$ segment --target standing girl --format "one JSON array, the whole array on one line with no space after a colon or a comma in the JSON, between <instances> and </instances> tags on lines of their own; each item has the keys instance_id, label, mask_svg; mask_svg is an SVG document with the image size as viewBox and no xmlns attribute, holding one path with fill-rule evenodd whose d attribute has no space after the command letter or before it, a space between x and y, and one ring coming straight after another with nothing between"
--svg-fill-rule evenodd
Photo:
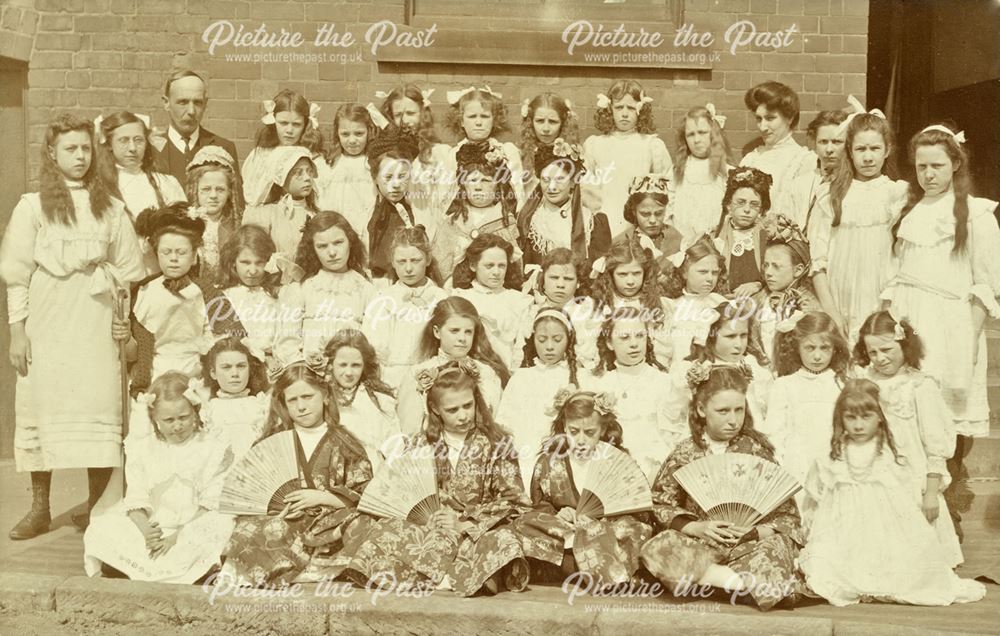
<instances>
[{"instance_id":1,"label":"standing girl","mask_svg":"<svg viewBox=\"0 0 1000 636\"><path fill-rule=\"evenodd\" d=\"M897 449L886 418L881 409L879 387L867 380L852 380L836 400L831 449L815 459L805 484L806 511L812 519L808 542L799 557L799 563L810 588L836 606L855 604L871 598L915 605L948 605L954 602L973 602L983 598L986 591L982 583L957 577L933 531L910 499L907 459Z\"/></svg>"},{"instance_id":2,"label":"standing girl","mask_svg":"<svg viewBox=\"0 0 1000 636\"><path fill-rule=\"evenodd\" d=\"M618 80L612 84L607 94L598 94L595 115L595 126L602 134L589 136L584 143L585 162L602 180L602 210L608 217L612 234L616 235L627 228L622 212L628 195L628 188L634 178L651 173L670 173L673 165L663 141L657 136L653 118L652 97L646 95L638 82L631 80Z\"/></svg>"},{"instance_id":3,"label":"standing girl","mask_svg":"<svg viewBox=\"0 0 1000 636\"><path fill-rule=\"evenodd\" d=\"M887 121L879 114L862 113L845 120L846 137L844 154L829 186L828 195L819 198L809 227L813 280L817 295L826 312L832 316L852 343L856 342L858 329L867 316L880 308L880 296L892 276L895 265L892 252L892 229L905 202L906 181L892 181L883 171L893 146L892 132Z\"/></svg>"},{"instance_id":4,"label":"standing girl","mask_svg":"<svg viewBox=\"0 0 1000 636\"><path fill-rule=\"evenodd\" d=\"M335 212L321 212L306 222L296 257L296 264L302 271L303 279L283 287L279 295L281 318L276 346L277 357L286 364L297 359L309 359L322 351L329 340L340 328L359 329L367 307L374 295L374 288L365 271L365 250L357 235L343 216Z\"/></svg>"},{"instance_id":5,"label":"standing girl","mask_svg":"<svg viewBox=\"0 0 1000 636\"><path fill-rule=\"evenodd\" d=\"M187 167L187 179L188 199L206 225L199 253L199 283L203 290L208 290L214 285L219 274L221 247L234 235L241 224L241 217L237 210L235 198L237 183L233 158L219 146L204 146L195 155Z\"/></svg>"},{"instance_id":6,"label":"standing girl","mask_svg":"<svg viewBox=\"0 0 1000 636\"><path fill-rule=\"evenodd\" d=\"M87 467L91 506L100 498L113 467L121 462L121 396L117 340L128 340L127 324L113 320L116 285L139 280L144 275L141 249L126 212L110 195L93 164L94 136L92 123L67 114L58 116L47 128L42 149L39 193L24 194L13 210L0 247L0 275L6 283L10 343L9 358L18 374L15 395L16 423L14 445L15 466L19 472L31 471L32 509L10 532L11 539L28 539L50 530L49 494L52 469Z\"/></svg>"},{"instance_id":7,"label":"standing girl","mask_svg":"<svg viewBox=\"0 0 1000 636\"><path fill-rule=\"evenodd\" d=\"M925 517L934 527L950 567L957 567L964 559L943 493L951 481L945 463L955 453L955 428L937 381L920 371L924 350L922 342L905 319L897 321L886 310L870 315L862 325L854 356L859 366L867 368L867 377L878 385L881 406L900 454L906 457L911 470L909 489L912 501L919 503Z\"/></svg>"},{"instance_id":8,"label":"standing girl","mask_svg":"<svg viewBox=\"0 0 1000 636\"><path fill-rule=\"evenodd\" d=\"M318 104L310 103L301 95L289 89L285 89L278 93L273 100L264 100L263 105L265 113L261 120L262 126L257 133L255 146L250 152L243 163L242 170L244 200L247 206L258 206L264 204L272 183L272 171L269 156L277 147L304 145L302 137L307 130L319 131L317 115L320 109ZM308 150L306 155L312 157Z\"/></svg>"},{"instance_id":9,"label":"standing girl","mask_svg":"<svg viewBox=\"0 0 1000 636\"><path fill-rule=\"evenodd\" d=\"M540 170L535 164L536 153L543 148L553 146L558 138L571 145L579 144L580 140L578 119L569 100L550 92L545 92L522 102L520 110L521 119L520 142L519 149L526 174L537 175ZM525 189L530 191L533 187Z\"/></svg>"},{"instance_id":10,"label":"standing girl","mask_svg":"<svg viewBox=\"0 0 1000 636\"><path fill-rule=\"evenodd\" d=\"M282 273L282 282L286 284L295 279L296 273L294 262L296 253L303 234L302 228L311 217L318 212L314 183L317 172L309 150L299 146L282 146L273 150L268 156L270 189L259 206L247 208L242 224L254 224L266 229L277 247L278 257L276 262Z\"/></svg>"},{"instance_id":11,"label":"standing girl","mask_svg":"<svg viewBox=\"0 0 1000 636\"><path fill-rule=\"evenodd\" d=\"M295 432L296 456L300 478L306 486L285 496L283 510L269 511L268 516L242 516L237 518L236 526L225 552L227 557L221 573L232 584L263 586L288 584L305 569L316 551L339 547L339 528L358 517L353 509L373 473L362 444L339 423L338 413L327 383L304 363L300 362L287 367L274 384L268 434L291 430Z\"/></svg>"},{"instance_id":12,"label":"standing girl","mask_svg":"<svg viewBox=\"0 0 1000 636\"><path fill-rule=\"evenodd\" d=\"M319 209L340 212L350 223L359 237L365 234L376 199L376 191L365 150L377 131L368 110L358 104L344 104L338 110L334 118L333 137L334 141L324 160L317 164L318 175L316 183L318 193L317 202Z\"/></svg>"},{"instance_id":13,"label":"standing girl","mask_svg":"<svg viewBox=\"0 0 1000 636\"><path fill-rule=\"evenodd\" d=\"M674 477L677 470L702 457L724 453L746 453L774 462L773 448L765 436L755 430L746 402L748 381L743 368L700 363L691 368L690 381L693 396L689 410L690 437L680 442L663 464L652 486L656 535L642 547L642 563L656 577L672 586L682 582L713 586L747 593L761 610L767 610L795 592L797 579L795 559L804 540L795 503L790 498L752 529L737 527L727 522L711 520L706 512L687 494Z\"/></svg>"},{"instance_id":14,"label":"standing girl","mask_svg":"<svg viewBox=\"0 0 1000 636\"><path fill-rule=\"evenodd\" d=\"M233 337L226 337L216 342L204 357L202 375L204 386L208 388L208 398L200 413L206 432L219 439L233 451L234 463L238 462L257 441L264 436L270 400L266 366L260 351Z\"/></svg>"},{"instance_id":15,"label":"standing girl","mask_svg":"<svg viewBox=\"0 0 1000 636\"><path fill-rule=\"evenodd\" d=\"M456 265L452 279L455 295L469 300L476 308L484 324L493 349L508 369L520 367L522 351L522 328L526 321L532 304L532 297L520 291L521 283L519 272L513 262L514 247L495 234L482 234L473 240L466 251L463 260Z\"/></svg>"},{"instance_id":16,"label":"standing girl","mask_svg":"<svg viewBox=\"0 0 1000 636\"><path fill-rule=\"evenodd\" d=\"M332 396L337 404L341 424L360 441L365 450L375 473L381 467L385 457L383 447L387 444L398 443L401 432L396 413L396 402L391 388L381 380L379 366L374 350L362 333L351 329L343 329L335 334L327 344L324 353L328 363L328 373L332 378L330 385Z\"/></svg>"},{"instance_id":17,"label":"standing girl","mask_svg":"<svg viewBox=\"0 0 1000 636\"><path fill-rule=\"evenodd\" d=\"M714 230L718 225L722 212L722 200L726 190L727 176L732 167L728 165L731 149L723 130L727 117L717 114L714 104L691 108L686 114L683 127L678 130L678 157L673 169L674 193L670 203L670 210L675 227L686 237L697 237Z\"/></svg>"},{"instance_id":18,"label":"standing girl","mask_svg":"<svg viewBox=\"0 0 1000 636\"><path fill-rule=\"evenodd\" d=\"M362 329L375 351L386 383L395 390L399 387L408 369L417 362L417 351L422 330L430 319L436 304L449 295L439 286L440 279L431 255L430 243L423 228L416 226L411 228L401 228L396 231L390 250L395 281L387 288L379 289L366 309Z\"/></svg>"},{"instance_id":19,"label":"standing girl","mask_svg":"<svg viewBox=\"0 0 1000 636\"><path fill-rule=\"evenodd\" d=\"M124 500L103 514L94 517L84 536L84 564L88 576L98 576L104 563L134 580L192 584L219 564L219 558L233 529L232 517L217 512L225 476L233 461L233 456L225 440L211 435L203 429L199 413L201 399L189 388L189 378L182 373L168 372L153 382L144 405L155 434L139 439L130 437L125 443L127 491Z\"/></svg>"},{"instance_id":20,"label":"standing girl","mask_svg":"<svg viewBox=\"0 0 1000 636\"><path fill-rule=\"evenodd\" d=\"M850 353L847 343L830 317L822 312L797 313L779 323L774 349L774 367L777 377L771 387L767 405L767 416L759 428L774 445L777 462L802 484L813 462L828 454L832 430L834 404L848 377ZM796 496L800 509L804 500L801 491Z\"/></svg>"},{"instance_id":21,"label":"standing girl","mask_svg":"<svg viewBox=\"0 0 1000 636\"><path fill-rule=\"evenodd\" d=\"M770 175L754 168L741 167L730 172L722 202L724 213L717 226L714 235L721 240L724 246L721 252L726 259L729 284L735 296L749 297L761 291L763 287L762 262L767 243L767 235L762 222L765 215L769 212L771 204L770 192L772 180Z\"/></svg>"},{"instance_id":22,"label":"standing girl","mask_svg":"<svg viewBox=\"0 0 1000 636\"><path fill-rule=\"evenodd\" d=\"M482 322L474 305L464 298L453 296L440 301L435 307L430 319L423 328L417 352L418 361L404 377L398 392L398 413L403 432L410 436L421 430L426 412L421 393L418 389L418 378L424 377L426 373L450 361L459 361L468 358L474 362L479 375L479 385L486 405L491 412L496 412L503 388L509 379L509 372L492 348Z\"/></svg>"},{"instance_id":23,"label":"standing girl","mask_svg":"<svg viewBox=\"0 0 1000 636\"><path fill-rule=\"evenodd\" d=\"M584 481L592 459L609 445L623 451L620 426L613 410L614 398L607 394L582 391L571 385L557 393L548 412L556 412L550 435L535 465L530 490L533 509L514 522L515 531L520 535L526 556L559 567L561 571L560 581L577 571L584 572L605 585L628 583L639 568L640 548L652 536L647 514L623 514L597 519L576 515Z\"/></svg>"},{"instance_id":24,"label":"standing girl","mask_svg":"<svg viewBox=\"0 0 1000 636\"><path fill-rule=\"evenodd\" d=\"M568 316L560 309L548 308L539 311L534 317L531 331L524 347L524 360L521 368L515 371L504 390L497 412L497 421L511 433L517 450L522 480L529 484L536 457L542 442L549 432L547 427L540 424L546 420L545 412L559 388L569 385L577 386L578 366L574 349L574 332Z\"/></svg>"}]
</instances>

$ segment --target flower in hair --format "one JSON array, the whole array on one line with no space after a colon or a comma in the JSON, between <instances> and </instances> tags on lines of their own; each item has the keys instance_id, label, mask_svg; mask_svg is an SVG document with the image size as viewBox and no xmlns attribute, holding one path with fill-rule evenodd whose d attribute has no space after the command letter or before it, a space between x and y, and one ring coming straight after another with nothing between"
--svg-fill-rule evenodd
<instances>
[{"instance_id":1,"label":"flower in hair","mask_svg":"<svg viewBox=\"0 0 1000 636\"><path fill-rule=\"evenodd\" d=\"M329 360L323 352L319 351L311 351L305 355L304 360L305 363L308 368L318 375L323 376L326 374Z\"/></svg>"},{"instance_id":2,"label":"flower in hair","mask_svg":"<svg viewBox=\"0 0 1000 636\"><path fill-rule=\"evenodd\" d=\"M894 326L894 340L898 341L902 341L906 339L905 329L900 322L896 322Z\"/></svg>"},{"instance_id":3,"label":"flower in hair","mask_svg":"<svg viewBox=\"0 0 1000 636\"><path fill-rule=\"evenodd\" d=\"M606 109L610 108L611 102L607 95L601 93L597 95L596 107L600 109Z\"/></svg>"},{"instance_id":4,"label":"flower in hair","mask_svg":"<svg viewBox=\"0 0 1000 636\"><path fill-rule=\"evenodd\" d=\"M763 227L768 238L768 242L775 243L787 243L793 241L807 242L806 238L797 224L783 214L775 214L766 216L763 222Z\"/></svg>"},{"instance_id":5,"label":"flower in hair","mask_svg":"<svg viewBox=\"0 0 1000 636\"><path fill-rule=\"evenodd\" d=\"M606 415L613 413L616 405L616 398L613 393L605 392L594 393L594 408L599 414Z\"/></svg>"},{"instance_id":6,"label":"flower in hair","mask_svg":"<svg viewBox=\"0 0 1000 636\"><path fill-rule=\"evenodd\" d=\"M555 156L568 158L576 162L580 161L582 154L582 148L577 144L571 144L567 142L561 137L558 137L553 143L553 153Z\"/></svg>"},{"instance_id":7,"label":"flower in hair","mask_svg":"<svg viewBox=\"0 0 1000 636\"><path fill-rule=\"evenodd\" d=\"M778 332L785 333L789 333L794 330L798 323L805 315L805 313L799 310L795 310L786 318L776 323L775 327Z\"/></svg>"},{"instance_id":8,"label":"flower in hair","mask_svg":"<svg viewBox=\"0 0 1000 636\"><path fill-rule=\"evenodd\" d=\"M206 388L203 382L200 378L193 378L189 380L187 387L183 393L183 397L187 399L192 405L201 405L204 401L202 396L206 392Z\"/></svg>"},{"instance_id":9,"label":"flower in hair","mask_svg":"<svg viewBox=\"0 0 1000 636\"><path fill-rule=\"evenodd\" d=\"M694 390L708 379L714 366L711 361L704 361L692 363L691 367L686 371L686 379L690 388Z\"/></svg>"},{"instance_id":10,"label":"flower in hair","mask_svg":"<svg viewBox=\"0 0 1000 636\"><path fill-rule=\"evenodd\" d=\"M575 394L579 393L579 389L576 386L570 385L559 389L553 398L552 404L547 407L545 411L546 416L554 418L558 415L562 408L569 400Z\"/></svg>"},{"instance_id":11,"label":"flower in hair","mask_svg":"<svg viewBox=\"0 0 1000 636\"><path fill-rule=\"evenodd\" d=\"M500 142L490 137L489 144L489 150L484 155L485 160L489 163L494 165L502 163L507 159Z\"/></svg>"},{"instance_id":12,"label":"flower in hair","mask_svg":"<svg viewBox=\"0 0 1000 636\"><path fill-rule=\"evenodd\" d=\"M137 403L143 405L148 408L152 408L155 404L157 397L155 393L149 392L151 393L139 392L135 398Z\"/></svg>"},{"instance_id":13,"label":"flower in hair","mask_svg":"<svg viewBox=\"0 0 1000 636\"><path fill-rule=\"evenodd\" d=\"M526 119L529 115L530 109L529 105L530 101L527 97L521 104L520 111L522 119Z\"/></svg>"},{"instance_id":14,"label":"flower in hair","mask_svg":"<svg viewBox=\"0 0 1000 636\"><path fill-rule=\"evenodd\" d=\"M418 392L423 393L427 393L433 385L436 380L439 373L439 368L434 366L419 370L415 378Z\"/></svg>"}]
</instances>

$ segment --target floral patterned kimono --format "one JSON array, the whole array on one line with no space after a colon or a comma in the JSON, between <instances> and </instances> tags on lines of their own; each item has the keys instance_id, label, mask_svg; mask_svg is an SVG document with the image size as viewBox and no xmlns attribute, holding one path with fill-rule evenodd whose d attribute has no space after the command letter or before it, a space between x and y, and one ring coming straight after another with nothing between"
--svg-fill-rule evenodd
<instances>
[{"instance_id":1,"label":"floral patterned kimono","mask_svg":"<svg viewBox=\"0 0 1000 636\"><path fill-rule=\"evenodd\" d=\"M804 543L798 512L791 498L759 523L773 528L776 532L765 539L751 539L732 548L683 534L677 527L682 527L682 520L703 521L708 519L707 513L693 500L673 477L675 471L691 462L711 454L711 450L699 448L690 437L680 443L665 462L652 487L652 494L656 527L660 532L643 546L641 555L646 569L662 580L675 584L687 576L696 583L713 563L728 565L734 572L752 574L750 596L763 611L769 609L798 589L801 583L795 563L799 549ZM748 436L740 434L733 438L723 452L746 453L774 461L772 453Z\"/></svg>"},{"instance_id":2,"label":"floral patterned kimono","mask_svg":"<svg viewBox=\"0 0 1000 636\"><path fill-rule=\"evenodd\" d=\"M238 517L235 528L226 551L226 567L239 581L259 586L291 582L304 570L316 552L323 550L335 550L340 547L341 527L358 516L354 506L372 475L371 465L367 456L349 457L345 454L340 436L349 434L342 431L332 432L328 431L319 442L309 459L305 460L300 441L296 437L299 465L307 487L334 493L353 504L339 509L321 505L310 509L300 518L291 521L276 515Z\"/></svg>"},{"instance_id":3,"label":"floral patterned kimono","mask_svg":"<svg viewBox=\"0 0 1000 636\"><path fill-rule=\"evenodd\" d=\"M527 509L523 487L516 459L501 452L494 458L488 438L474 429L469 434L454 467L450 464L443 439L434 445L439 494L442 506L448 506L459 513L459 521L472 521L473 527L460 535L441 528L432 528L401 519L362 519L344 530L344 549L331 564L340 571L347 569L359 573L363 579L378 581L391 576L399 588L422 584L440 586L448 579L455 592L462 596L471 596L481 589L489 578L513 561L524 557L520 542L508 522ZM422 433L410 442L417 447L431 447L431 443Z\"/></svg>"},{"instance_id":4,"label":"floral patterned kimono","mask_svg":"<svg viewBox=\"0 0 1000 636\"><path fill-rule=\"evenodd\" d=\"M556 516L561 509L567 507L576 509L580 497L568 457L543 455L535 465L531 486L531 498L534 509L514 521L514 527L521 538L525 556L547 562L557 566L561 564L565 550L571 549L579 571L586 572L606 584L628 582L639 566L639 556L642 545L651 537L652 531L645 514L627 514L599 519L579 517L576 526Z\"/></svg>"}]
</instances>

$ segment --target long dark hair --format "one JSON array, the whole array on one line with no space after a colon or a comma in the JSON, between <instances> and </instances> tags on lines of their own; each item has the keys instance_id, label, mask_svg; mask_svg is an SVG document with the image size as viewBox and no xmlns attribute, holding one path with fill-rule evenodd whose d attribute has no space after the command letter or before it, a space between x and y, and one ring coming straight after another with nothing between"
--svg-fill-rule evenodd
<instances>
[{"instance_id":1,"label":"long dark hair","mask_svg":"<svg viewBox=\"0 0 1000 636\"><path fill-rule=\"evenodd\" d=\"M86 132L90 141L92 150L90 165L82 180L84 185L88 191L91 211L95 218L101 220L112 204L111 196L103 179L101 179L96 157L98 151L92 122L65 112L52 120L46 130L41 150L41 166L39 178L39 194L42 211L48 221L69 226L76 223L75 207L65 177L50 152L54 155L56 143L61 135L71 132Z\"/></svg>"},{"instance_id":2,"label":"long dark hair","mask_svg":"<svg viewBox=\"0 0 1000 636\"><path fill-rule=\"evenodd\" d=\"M872 114L862 113L853 118L847 127L844 149L833 175L829 188L830 201L834 212L833 220L831 225L835 227L839 226L843 213L843 202L855 178L852 150L853 140L857 134L870 130L876 132L881 135L886 146L886 158L882 172L892 177L894 172L893 163L889 158L895 143L893 132L887 121L883 118Z\"/></svg>"},{"instance_id":3,"label":"long dark hair","mask_svg":"<svg viewBox=\"0 0 1000 636\"><path fill-rule=\"evenodd\" d=\"M530 367L534 365L538 356L534 340L534 332L538 325L544 322L558 324L566 331L566 341L567 345L565 356L568 368L568 383L578 387L577 370L578 363L575 351L576 341L575 330L567 327L558 317L550 315L536 315L532 325L532 332L526 340L523 350L523 356L522 367ZM568 323L572 324L568 315L562 309L543 308L538 313L556 311L562 314Z\"/></svg>"},{"instance_id":4,"label":"long dark hair","mask_svg":"<svg viewBox=\"0 0 1000 636\"><path fill-rule=\"evenodd\" d=\"M391 397L395 395L393 390L381 378L380 367L375 350L361 331L353 329L340 329L326 344L324 352L328 362L328 373L332 374L335 358L338 351L343 348L354 348L362 355L363 368L359 382L359 387L363 386L366 392L376 406L381 411L382 407L377 397L378 393ZM341 390L335 381L330 384L331 390L335 395L339 395Z\"/></svg>"},{"instance_id":5,"label":"long dark hair","mask_svg":"<svg viewBox=\"0 0 1000 636\"><path fill-rule=\"evenodd\" d=\"M419 87L411 83L407 83L392 90L384 100L380 109L383 114L390 122L394 120L392 109L394 103L405 98L413 101L420 107L420 121L414 132L418 138L419 158L424 162L429 161L433 147L439 140L435 132L433 114Z\"/></svg>"},{"instance_id":6,"label":"long dark hair","mask_svg":"<svg viewBox=\"0 0 1000 636\"><path fill-rule=\"evenodd\" d=\"M220 387L218 381L212 377L211 373L214 369L215 362L220 354L227 352L235 352L243 354L248 362L249 370L248 387L252 396L268 390L269 385L265 363L256 358L240 340L234 337L226 337L216 342L208 352L202 357L202 378L206 386L210 388L210 393L213 398L217 395Z\"/></svg>"},{"instance_id":7,"label":"long dark hair","mask_svg":"<svg viewBox=\"0 0 1000 636\"><path fill-rule=\"evenodd\" d=\"M834 372L840 384L846 383L851 363L851 351L845 338L831 317L823 312L807 312L798 321L790 332L776 332L773 345L773 364L776 375L780 377L793 374L802 367L799 345L806 338L813 335L821 335L831 343L833 351L829 366Z\"/></svg>"},{"instance_id":8,"label":"long dark hair","mask_svg":"<svg viewBox=\"0 0 1000 636\"><path fill-rule=\"evenodd\" d=\"M553 457L564 457L568 452L569 444L565 430L567 421L591 417L597 411L594 392L587 391L580 391L564 403L552 423L551 434L542 442L541 453ZM601 429L600 441L605 442L625 452L629 451L622 445L623 435L622 428L614 412L599 414Z\"/></svg>"},{"instance_id":9,"label":"long dark hair","mask_svg":"<svg viewBox=\"0 0 1000 636\"><path fill-rule=\"evenodd\" d=\"M101 121L100 128L101 134L104 138L104 142L97 145L94 158L100 169L101 178L105 181L106 188L112 195L124 201L118 186L118 172L112 148L112 139L114 131L123 125L137 123L141 125L146 143L144 153L141 159L140 168L146 177L154 192L158 206L163 207L166 203L154 175L155 151L149 140L149 130L141 119L129 111L120 111L109 116ZM132 210L133 215L137 214L140 210Z\"/></svg>"},{"instance_id":10,"label":"long dark hair","mask_svg":"<svg viewBox=\"0 0 1000 636\"><path fill-rule=\"evenodd\" d=\"M905 464L904 458L898 451L879 400L880 392L878 384L866 379L853 379L848 381L837 398L834 408L830 458L836 460L844 460L844 443L847 433L843 420L846 414L855 413L874 413L878 415L879 421L879 438L877 448L879 453L887 446L891 451L897 464Z\"/></svg>"},{"instance_id":11,"label":"long dark hair","mask_svg":"<svg viewBox=\"0 0 1000 636\"><path fill-rule=\"evenodd\" d=\"M284 89L274 96L273 100L275 104L273 112L275 116L282 112L293 112L303 117L303 136L312 127L309 119L310 103L304 96L290 89ZM256 135L255 146L263 148L273 148L279 146L279 140L277 135L276 124L267 124L260 127ZM298 145L303 145L301 136Z\"/></svg>"},{"instance_id":12,"label":"long dark hair","mask_svg":"<svg viewBox=\"0 0 1000 636\"><path fill-rule=\"evenodd\" d=\"M304 278L308 278L317 274L322 268L313 243L316 234L334 227L339 228L345 235L349 244L349 251L347 268L356 272L366 279L369 279L365 269L367 260L365 247L348 221L340 214L336 212L322 212L307 220L303 228L303 234L298 246L295 262L304 272Z\"/></svg>"},{"instance_id":13,"label":"long dark hair","mask_svg":"<svg viewBox=\"0 0 1000 636\"><path fill-rule=\"evenodd\" d=\"M924 356L924 348L921 338L917 335L909 321L904 318L897 321L888 311L882 310L869 315L861 326L857 342L854 348L854 360L857 365L865 368L870 364L870 360L864 338L870 335L883 336L890 335L895 338L897 325L902 329L903 338L898 341L903 352L905 364L919 371L921 361Z\"/></svg>"},{"instance_id":14,"label":"long dark hair","mask_svg":"<svg viewBox=\"0 0 1000 636\"><path fill-rule=\"evenodd\" d=\"M579 143L579 120L565 98L551 92L545 92L536 96L527 103L527 116L522 118L519 148L524 169L528 172L534 172L534 160L536 150L542 145L536 137L533 125L533 120L536 110L540 108L547 108L556 112L561 121L558 137L571 144Z\"/></svg>"},{"instance_id":15,"label":"long dark hair","mask_svg":"<svg viewBox=\"0 0 1000 636\"><path fill-rule=\"evenodd\" d=\"M263 228L254 224L248 224L240 227L220 249L219 264L216 283L223 290L243 284L236 271L236 262L241 252L245 249L249 249L253 254L266 263L276 251L276 247L269 233ZM269 296L277 298L281 277L281 272L265 273L262 287Z\"/></svg>"},{"instance_id":16,"label":"long dark hair","mask_svg":"<svg viewBox=\"0 0 1000 636\"><path fill-rule=\"evenodd\" d=\"M733 390L746 395L749 385L749 380L739 368L724 365L715 367L709 372L708 378L694 389L688 412L689 427L694 444L702 449L708 448L704 438L706 423L706 418L698 413L699 407L703 409L711 397L722 391ZM744 435L754 440L773 454L774 448L765 435L755 429L750 409L746 406L743 424L738 435Z\"/></svg>"},{"instance_id":17,"label":"long dark hair","mask_svg":"<svg viewBox=\"0 0 1000 636\"><path fill-rule=\"evenodd\" d=\"M452 284L455 289L466 289L471 287L475 277L475 269L483 253L490 249L499 248L506 254L507 266L504 283L504 288L519 290L523 282L519 268L514 266L514 249L513 245L498 235L487 233L477 235L466 249L463 259L455 265L452 275Z\"/></svg>"},{"instance_id":18,"label":"long dark hair","mask_svg":"<svg viewBox=\"0 0 1000 636\"><path fill-rule=\"evenodd\" d=\"M452 296L443 300L436 305L430 319L423 329L418 347L418 356L421 361L428 360L436 355L440 347L440 342L433 332L434 328L440 328L452 317L456 315L471 320L474 324L474 332L473 341L468 356L473 359L487 365L495 371L500 379L501 385L505 387L510 377L509 371L492 348L478 312L473 304L465 298Z\"/></svg>"},{"instance_id":19,"label":"long dark hair","mask_svg":"<svg viewBox=\"0 0 1000 636\"><path fill-rule=\"evenodd\" d=\"M746 322L748 330L747 348L744 355L749 354L762 366L769 366L770 362L765 352L761 338L758 320L756 319L755 302L750 299L741 300L735 299L726 301L713 308L720 315L709 327L708 334L704 345L692 342L690 354L684 359L701 362L715 360L714 349L719 332L726 323L739 322ZM750 312L744 311L744 303L750 303Z\"/></svg>"},{"instance_id":20,"label":"long dark hair","mask_svg":"<svg viewBox=\"0 0 1000 636\"><path fill-rule=\"evenodd\" d=\"M652 322L644 314L644 310L629 306L624 306L613 310L602 324L598 335L596 345L598 353L598 363L594 370L594 375L599 376L606 372L617 368L617 363L614 352L609 343L617 321L636 320L645 324L647 331L647 340L644 361L651 366L661 371L667 371L657 360L654 351L654 344L651 330Z\"/></svg>"}]
</instances>

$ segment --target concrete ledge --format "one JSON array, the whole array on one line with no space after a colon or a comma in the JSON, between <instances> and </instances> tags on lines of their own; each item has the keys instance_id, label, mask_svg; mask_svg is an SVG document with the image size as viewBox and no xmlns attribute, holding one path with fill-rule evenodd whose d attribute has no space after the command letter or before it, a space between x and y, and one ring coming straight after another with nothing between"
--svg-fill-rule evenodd
<instances>
[{"instance_id":1,"label":"concrete ledge","mask_svg":"<svg viewBox=\"0 0 1000 636\"><path fill-rule=\"evenodd\" d=\"M65 576L34 574L10 572L0 572L0 609L13 612L46 611L52 611L56 608L55 589L69 578Z\"/></svg>"}]
</instances>

